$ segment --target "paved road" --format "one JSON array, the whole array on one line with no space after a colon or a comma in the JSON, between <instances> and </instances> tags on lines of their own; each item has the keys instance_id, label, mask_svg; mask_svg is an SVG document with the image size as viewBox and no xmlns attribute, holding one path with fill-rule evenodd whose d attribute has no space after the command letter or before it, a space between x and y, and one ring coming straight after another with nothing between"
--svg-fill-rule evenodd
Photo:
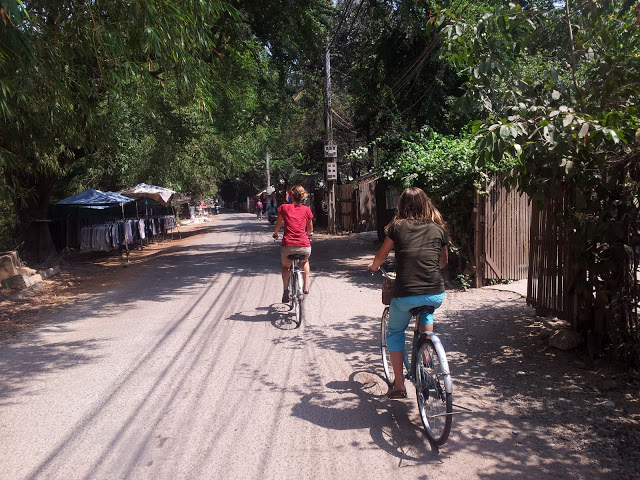
<instances>
[{"instance_id":1,"label":"paved road","mask_svg":"<svg viewBox=\"0 0 640 480\"><path fill-rule=\"evenodd\" d=\"M136 278L56 314L50 321L0 349L0 479L267 479L300 478L334 479L361 478L545 478L531 475L540 466L566 465L573 460L551 453L553 445L538 457L541 445L514 446L514 420L497 407L494 417L459 418L449 443L438 452L423 438L412 394L407 401L388 401L383 395L386 387L380 375L376 320L381 312L379 281L355 265L366 263L374 246L339 238L317 238L312 257L314 272L304 326L295 330L289 313L279 302L281 294L277 246L270 237L271 227L247 214L220 214L206 234L140 267ZM492 408L493 403L485 397L469 396L470 407ZM492 292L494 304L503 292Z\"/></svg>"}]
</instances>

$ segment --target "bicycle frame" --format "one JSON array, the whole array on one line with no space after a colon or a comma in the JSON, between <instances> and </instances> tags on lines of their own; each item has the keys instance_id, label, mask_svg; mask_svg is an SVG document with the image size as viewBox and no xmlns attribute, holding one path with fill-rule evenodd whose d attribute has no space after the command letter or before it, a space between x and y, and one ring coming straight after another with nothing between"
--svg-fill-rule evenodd
<instances>
[{"instance_id":1,"label":"bicycle frame","mask_svg":"<svg viewBox=\"0 0 640 480\"><path fill-rule=\"evenodd\" d=\"M299 281L298 274L303 271L300 267L300 260L294 259L291 260L290 275L290 279L289 283L291 287L295 286L297 291ZM290 294L296 294L298 293L290 290ZM302 283L299 287L301 289L302 287Z\"/></svg>"},{"instance_id":2,"label":"bicycle frame","mask_svg":"<svg viewBox=\"0 0 640 480\"><path fill-rule=\"evenodd\" d=\"M447 440L451 431L452 415L462 413L471 413L469 409L460 406L465 412L453 411L453 390L451 374L443 345L437 335L432 331L420 332L420 316L424 313L433 313L435 307L426 305L411 309L411 317L414 321L413 336L411 342L407 339L406 343L411 343L411 347L405 344L403 360L403 367L407 369L404 378L409 380L415 387L418 410L426 435L431 443L437 446L443 445ZM392 378L390 353L385 338L389 325L389 306L383 312L381 324L381 349L384 378L391 387L395 383L396 377ZM381 266L380 270L387 278L391 278ZM386 300L383 292L383 303L389 305Z\"/></svg>"},{"instance_id":3,"label":"bicycle frame","mask_svg":"<svg viewBox=\"0 0 640 480\"><path fill-rule=\"evenodd\" d=\"M415 383L414 373L415 369L415 360L417 355L418 345L421 333L426 333L432 342L441 360L442 374L444 382L445 391L448 393L452 393L452 382L448 363L444 349L440 340L436 334L430 331L422 332L419 331L419 316L414 316L415 322L414 335L412 340L411 359L410 361L408 355L406 348L404 354L404 362L407 373L404 377L414 383Z\"/></svg>"}]
</instances>

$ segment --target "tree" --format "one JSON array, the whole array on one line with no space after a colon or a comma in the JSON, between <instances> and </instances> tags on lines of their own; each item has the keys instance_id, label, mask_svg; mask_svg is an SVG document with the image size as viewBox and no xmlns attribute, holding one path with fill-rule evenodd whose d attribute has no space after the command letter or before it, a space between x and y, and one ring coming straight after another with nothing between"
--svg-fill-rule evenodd
<instances>
[{"instance_id":1,"label":"tree","mask_svg":"<svg viewBox=\"0 0 640 480\"><path fill-rule=\"evenodd\" d=\"M2 2L2 26L0 32L0 76L3 88L0 98L0 129L5 134L0 138L1 164L6 185L13 199L25 239L31 247L37 247L38 231L34 220L46 218L48 202L55 180L63 171L79 159L95 153L109 140L113 106L133 78L144 85L150 83L161 84L164 78L172 78L180 98L197 98L204 108L211 108L215 88L206 80L217 60L210 47L223 14L237 14L232 8L217 1L185 5L162 2L131 2L121 1L77 3L45 0L25 2L6 0Z\"/></svg>"},{"instance_id":2,"label":"tree","mask_svg":"<svg viewBox=\"0 0 640 480\"><path fill-rule=\"evenodd\" d=\"M234 1L161 2L156 0L77 2L53 0L2 0L0 12L0 129L0 167L3 171L4 189L14 204L26 243L35 251L39 237L34 220L44 218L53 188L61 195L71 193L69 186L80 187L96 182L115 187L137 179L155 178L165 184L203 193L218 179L244 169L260 146L251 135L265 126L267 115L277 116L283 98L289 94L286 82L291 76L292 65L305 65L314 42L310 40L325 28L318 19L332 10L328 1L318 0L306 5L284 0L261 7L256 2ZM278 7L297 13L285 23ZM265 138L276 136L272 131ZM64 184L56 183L63 176Z\"/></svg>"},{"instance_id":3,"label":"tree","mask_svg":"<svg viewBox=\"0 0 640 480\"><path fill-rule=\"evenodd\" d=\"M467 92L470 103L482 106L485 118L475 123L479 164L510 154L517 158L511 181L539 202L562 195L569 201L560 220L575 246L572 255L581 272L572 288L582 301L580 330L603 333L618 357L640 361L640 344L632 299L637 295L636 270L639 262L634 252L640 245L640 225L637 206L640 175L637 164L637 144L640 65L637 54L640 49L640 7L633 1L611 2L586 1L576 5L568 1L561 9L554 5L526 10L515 4L485 15L474 25L461 21L449 12L440 11L433 24L445 24L450 46L450 59L458 66L468 68ZM606 328L598 327L595 312L606 312Z\"/></svg>"}]
</instances>

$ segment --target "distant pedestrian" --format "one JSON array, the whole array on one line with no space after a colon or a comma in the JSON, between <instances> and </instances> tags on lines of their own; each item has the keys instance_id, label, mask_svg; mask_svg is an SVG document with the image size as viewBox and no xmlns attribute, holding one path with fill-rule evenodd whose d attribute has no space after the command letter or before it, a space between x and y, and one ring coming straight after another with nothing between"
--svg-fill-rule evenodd
<instances>
[{"instance_id":1,"label":"distant pedestrian","mask_svg":"<svg viewBox=\"0 0 640 480\"><path fill-rule=\"evenodd\" d=\"M258 200L256 207L257 218L260 220L262 219L263 215L263 203L260 201L262 200Z\"/></svg>"}]
</instances>

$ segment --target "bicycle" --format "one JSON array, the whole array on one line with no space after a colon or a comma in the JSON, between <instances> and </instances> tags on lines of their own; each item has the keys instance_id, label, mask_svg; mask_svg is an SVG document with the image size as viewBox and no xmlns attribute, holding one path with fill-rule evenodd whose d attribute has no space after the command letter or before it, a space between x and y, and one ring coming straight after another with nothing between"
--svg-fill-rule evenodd
<instances>
[{"instance_id":1,"label":"bicycle","mask_svg":"<svg viewBox=\"0 0 640 480\"><path fill-rule=\"evenodd\" d=\"M301 325L303 317L303 302L304 296L303 287L304 283L303 276L303 272L300 266L300 260L306 259L305 255L295 254L287 256L291 263L289 281L289 311L294 310L295 314L295 321L297 328Z\"/></svg>"},{"instance_id":2,"label":"bicycle","mask_svg":"<svg viewBox=\"0 0 640 480\"><path fill-rule=\"evenodd\" d=\"M434 332L419 332L419 319L421 313L434 313L434 306L423 306L414 308L410 312L415 321L414 334L411 344L411 360L405 348L404 363L407 373L404 377L412 382L416 389L417 404L421 420L427 436L435 445L443 445L447 440L451 430L453 410L452 382L445 351L439 339ZM386 341L386 335L389 319L389 307L386 306L383 312L381 324L381 353L385 378L389 385L393 383L389 350ZM380 267L383 278L383 304L389 305L391 288L395 279Z\"/></svg>"},{"instance_id":3,"label":"bicycle","mask_svg":"<svg viewBox=\"0 0 640 480\"><path fill-rule=\"evenodd\" d=\"M288 288L289 294L289 311L294 310L296 327L301 325L303 317L304 281L302 268L300 266L300 261L305 259L307 256L300 254L292 254L287 257L291 262ZM276 241L280 238L275 233L272 238Z\"/></svg>"}]
</instances>

